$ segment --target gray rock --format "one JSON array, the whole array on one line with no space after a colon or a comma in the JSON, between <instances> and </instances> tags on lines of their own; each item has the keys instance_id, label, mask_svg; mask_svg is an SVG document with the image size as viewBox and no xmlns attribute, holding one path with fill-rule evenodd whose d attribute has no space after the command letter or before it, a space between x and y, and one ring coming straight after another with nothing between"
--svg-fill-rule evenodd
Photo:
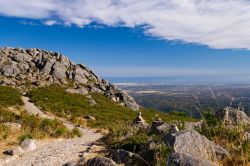
<instances>
[{"instance_id":1,"label":"gray rock","mask_svg":"<svg viewBox=\"0 0 250 166\"><path fill-rule=\"evenodd\" d=\"M167 160L167 166L214 166L218 165L208 160L204 160L199 158L192 157L187 154L183 153L173 153L171 154L170 154Z\"/></svg>"},{"instance_id":2,"label":"gray rock","mask_svg":"<svg viewBox=\"0 0 250 166\"><path fill-rule=\"evenodd\" d=\"M12 65L6 65L2 68L2 72L4 76L12 76L13 77L20 73L20 71L16 65L14 64L10 64Z\"/></svg>"},{"instance_id":3,"label":"gray rock","mask_svg":"<svg viewBox=\"0 0 250 166\"><path fill-rule=\"evenodd\" d=\"M138 124L139 123L145 123L145 121L142 116L140 111L139 113L138 111L138 114L134 120L134 123Z\"/></svg>"},{"instance_id":4,"label":"gray rock","mask_svg":"<svg viewBox=\"0 0 250 166\"><path fill-rule=\"evenodd\" d=\"M203 121L198 121L200 122L185 122L184 124L184 128L186 129L190 129L188 130L193 129L200 129L202 126Z\"/></svg>"},{"instance_id":5,"label":"gray rock","mask_svg":"<svg viewBox=\"0 0 250 166\"><path fill-rule=\"evenodd\" d=\"M7 122L2 124L8 127L12 130L20 131L22 127L21 124L17 123Z\"/></svg>"},{"instance_id":6,"label":"gray rock","mask_svg":"<svg viewBox=\"0 0 250 166\"><path fill-rule=\"evenodd\" d=\"M13 57L13 60L19 62L30 61L31 59L32 58L28 56L30 55L23 53L17 53L19 54L15 54Z\"/></svg>"},{"instance_id":7,"label":"gray rock","mask_svg":"<svg viewBox=\"0 0 250 166\"><path fill-rule=\"evenodd\" d=\"M71 88L68 88L67 90L66 88L66 92L72 93L76 93L80 94L85 95L89 93L87 89L83 88L79 88L75 89Z\"/></svg>"},{"instance_id":8,"label":"gray rock","mask_svg":"<svg viewBox=\"0 0 250 166\"><path fill-rule=\"evenodd\" d=\"M21 142L21 148L26 151L32 151L36 149L37 147L35 141L31 139L27 139L27 137L25 140Z\"/></svg>"},{"instance_id":9,"label":"gray rock","mask_svg":"<svg viewBox=\"0 0 250 166\"><path fill-rule=\"evenodd\" d=\"M169 145L175 153L183 153L188 155L192 157L198 158L203 160L218 161L222 160L231 156L230 155L225 149L216 145L205 137L205 136L200 135L199 133L194 130L184 130L176 133L172 133L166 134L164 138L165 142L169 144Z\"/></svg>"},{"instance_id":10,"label":"gray rock","mask_svg":"<svg viewBox=\"0 0 250 166\"><path fill-rule=\"evenodd\" d=\"M86 84L88 81L88 79L83 75L75 75L74 78L74 80L80 83Z\"/></svg>"},{"instance_id":11,"label":"gray rock","mask_svg":"<svg viewBox=\"0 0 250 166\"><path fill-rule=\"evenodd\" d=\"M50 59L48 60L47 60L43 63L45 63L42 68L41 71L42 72L43 72L48 75L51 73L52 67L56 61L55 59Z\"/></svg>"},{"instance_id":12,"label":"gray rock","mask_svg":"<svg viewBox=\"0 0 250 166\"><path fill-rule=\"evenodd\" d=\"M168 133L171 129L171 125L165 122L161 121L153 121L151 125L151 132L155 134L163 134Z\"/></svg>"},{"instance_id":13,"label":"gray rock","mask_svg":"<svg viewBox=\"0 0 250 166\"><path fill-rule=\"evenodd\" d=\"M8 155L14 156L12 155L14 155L14 151L11 149L4 151L3 154Z\"/></svg>"},{"instance_id":14,"label":"gray rock","mask_svg":"<svg viewBox=\"0 0 250 166\"><path fill-rule=\"evenodd\" d=\"M3 154L15 157L21 156L24 152L24 150L20 147L19 146L13 149L10 149L3 152Z\"/></svg>"},{"instance_id":15,"label":"gray rock","mask_svg":"<svg viewBox=\"0 0 250 166\"><path fill-rule=\"evenodd\" d=\"M138 111L138 114L133 121L133 124L131 124L135 127L138 127L147 129L149 126L143 118L140 111L139 113Z\"/></svg>"},{"instance_id":16,"label":"gray rock","mask_svg":"<svg viewBox=\"0 0 250 166\"><path fill-rule=\"evenodd\" d=\"M21 62L17 65L20 70L24 72L28 72L27 71L29 68L29 64L25 62Z\"/></svg>"},{"instance_id":17,"label":"gray rock","mask_svg":"<svg viewBox=\"0 0 250 166\"><path fill-rule=\"evenodd\" d=\"M52 73L51 73L56 79L60 80L64 80L66 77L66 70L65 65L64 67L62 63L61 65L61 63L57 61L57 63L56 61L52 68Z\"/></svg>"},{"instance_id":18,"label":"gray rock","mask_svg":"<svg viewBox=\"0 0 250 166\"><path fill-rule=\"evenodd\" d=\"M117 166L117 164L111 159L104 157L96 157L92 159L87 162L87 166Z\"/></svg>"},{"instance_id":19,"label":"gray rock","mask_svg":"<svg viewBox=\"0 0 250 166\"><path fill-rule=\"evenodd\" d=\"M126 164L124 165L129 166L140 165L138 166L148 165L141 157L134 153L124 150L120 149L121 150L115 150L111 151L110 155L110 159L111 158L118 164Z\"/></svg>"},{"instance_id":20,"label":"gray rock","mask_svg":"<svg viewBox=\"0 0 250 166\"><path fill-rule=\"evenodd\" d=\"M123 103L124 102L126 107L130 108L135 111L138 111L140 107L139 106L135 101L134 98L133 98L126 93L127 92L123 92L121 93L122 99Z\"/></svg>"},{"instance_id":21,"label":"gray rock","mask_svg":"<svg viewBox=\"0 0 250 166\"><path fill-rule=\"evenodd\" d=\"M238 125L236 124L250 125L250 118L242 111L240 111L236 109L229 107L225 107L227 108L216 111L215 116L220 120L227 126L231 126L232 127Z\"/></svg>"},{"instance_id":22,"label":"gray rock","mask_svg":"<svg viewBox=\"0 0 250 166\"><path fill-rule=\"evenodd\" d=\"M88 105L93 106L97 104L95 100L91 99L89 101L90 104Z\"/></svg>"}]
</instances>

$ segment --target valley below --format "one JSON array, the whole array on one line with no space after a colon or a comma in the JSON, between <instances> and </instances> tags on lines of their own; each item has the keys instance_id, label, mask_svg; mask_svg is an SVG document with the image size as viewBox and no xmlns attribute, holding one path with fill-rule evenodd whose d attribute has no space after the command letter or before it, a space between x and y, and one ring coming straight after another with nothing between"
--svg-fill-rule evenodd
<instances>
[{"instance_id":1,"label":"valley below","mask_svg":"<svg viewBox=\"0 0 250 166\"><path fill-rule=\"evenodd\" d=\"M126 91L132 96L133 96L140 105L146 108L155 109L159 111L166 112L185 112L188 116L196 118L200 118L200 111L209 111L214 112L219 109L222 109L228 106L236 108L240 107L250 116L250 85L244 84L240 84L212 85L178 85L162 83L141 83L137 84L133 83L118 83L117 86Z\"/></svg>"}]
</instances>

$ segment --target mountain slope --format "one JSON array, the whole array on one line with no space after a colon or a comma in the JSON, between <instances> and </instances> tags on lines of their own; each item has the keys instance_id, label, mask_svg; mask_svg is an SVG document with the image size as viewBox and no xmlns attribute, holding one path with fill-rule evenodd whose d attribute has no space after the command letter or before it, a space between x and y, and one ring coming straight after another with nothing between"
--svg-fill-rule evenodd
<instances>
[{"instance_id":1,"label":"mountain slope","mask_svg":"<svg viewBox=\"0 0 250 166\"><path fill-rule=\"evenodd\" d=\"M133 110L138 110L139 106L132 97L127 94L123 91L117 88L112 84L105 80L99 77L91 70L85 66L81 64L76 64L68 59L67 57L59 53L55 52L47 51L39 49L30 49L12 48L4 47L0 49L0 85L9 85L14 86L24 92L34 88L39 87L55 84L63 85L68 87L67 91L74 93L86 94L90 92L97 92L102 94L114 101Z\"/></svg>"}]
</instances>

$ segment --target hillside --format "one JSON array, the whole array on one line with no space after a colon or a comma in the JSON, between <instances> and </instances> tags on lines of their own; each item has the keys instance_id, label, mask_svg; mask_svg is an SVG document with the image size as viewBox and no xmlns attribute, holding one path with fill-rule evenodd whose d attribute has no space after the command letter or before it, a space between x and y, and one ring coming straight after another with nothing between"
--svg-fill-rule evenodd
<instances>
[{"instance_id":1,"label":"hillside","mask_svg":"<svg viewBox=\"0 0 250 166\"><path fill-rule=\"evenodd\" d=\"M135 100L126 93L104 80L96 76L91 70L84 66L75 64L61 54L37 49L0 48L0 79L1 83L0 88L0 166L18 165L23 166L31 165L38 166L70 165L79 166L115 166L119 164L131 166L137 165L142 166L146 165L159 166L166 165L170 166L223 165L249 165L250 147L250 118L242 111L229 107L217 110L215 114L201 110L201 119L193 119L180 112L164 113L139 107Z\"/></svg>"},{"instance_id":2,"label":"hillside","mask_svg":"<svg viewBox=\"0 0 250 166\"><path fill-rule=\"evenodd\" d=\"M89 92L95 92L103 94L114 101L134 110L138 110L139 108L138 104L134 100L133 98L128 95L123 91L117 88L111 84L107 81L98 77L94 72L85 66L80 64L76 64L68 59L67 57L59 53L47 51L39 49L31 49L9 48L5 47L0 49L0 70L1 74L0 79L1 80L0 85L11 85L24 92L26 92L30 89L56 84L68 86L68 91L75 92L82 94L86 94Z\"/></svg>"},{"instance_id":3,"label":"hillside","mask_svg":"<svg viewBox=\"0 0 250 166\"><path fill-rule=\"evenodd\" d=\"M14 166L18 161L20 165L26 165L29 163L35 165L43 161L45 165L58 164L68 161L76 161L77 152L82 151L83 154L89 156L102 155L106 155L106 153L93 152L88 155L86 146L92 145L109 151L113 146L117 147L115 138L122 136L129 127L138 113L139 107L132 97L108 82L96 76L91 70L84 66L75 64L61 54L37 49L1 48L0 51L0 109L0 132L1 148L0 163L8 163ZM147 123L151 123L157 117L161 117L164 121L175 122L193 121L194 120L182 115L172 114L168 114L140 108ZM37 148L32 155L28 152L22 150L22 142L28 139L36 140ZM138 144L146 143L151 137L144 134L138 134ZM96 142L100 135L105 135L104 140ZM72 149L76 150L76 154L67 153ZM60 151L60 153L51 155L51 151ZM89 143L85 146L78 146L82 143ZM98 147L99 142L105 146ZM58 159L64 155L64 160ZM95 130L88 129L88 127L95 128ZM138 132L136 128L135 135ZM68 147L63 149L64 145ZM134 137L134 133L130 136ZM42 153L43 155L37 158Z\"/></svg>"}]
</instances>

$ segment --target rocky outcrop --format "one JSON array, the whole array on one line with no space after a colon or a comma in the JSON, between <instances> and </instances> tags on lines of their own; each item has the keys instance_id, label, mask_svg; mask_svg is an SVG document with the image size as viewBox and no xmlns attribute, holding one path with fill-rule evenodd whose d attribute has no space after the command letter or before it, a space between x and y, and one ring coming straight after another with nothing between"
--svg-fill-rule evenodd
<instances>
[{"instance_id":1,"label":"rocky outcrop","mask_svg":"<svg viewBox=\"0 0 250 166\"><path fill-rule=\"evenodd\" d=\"M223 148L216 145L205 137L205 136L200 135L199 133L194 130L185 130L175 133L170 133L165 135L165 142L171 147L173 152L175 153L179 153L184 154L188 156L190 156L194 158L198 158L198 159L211 161L216 163L217 162L229 157L230 156L228 152L224 149Z\"/></svg>"},{"instance_id":2,"label":"rocky outcrop","mask_svg":"<svg viewBox=\"0 0 250 166\"><path fill-rule=\"evenodd\" d=\"M227 126L231 126L231 127L241 124L246 125L250 125L250 118L242 111L237 110L239 109L235 109L230 107L226 107L226 108L216 111L215 116L220 120Z\"/></svg>"},{"instance_id":3,"label":"rocky outcrop","mask_svg":"<svg viewBox=\"0 0 250 166\"><path fill-rule=\"evenodd\" d=\"M65 85L72 86L67 91L71 93L77 93L86 94L89 92L96 92L101 93L109 98L114 101L134 110L138 110L139 106L132 97L125 92L115 87L114 85L99 77L91 70L85 66L80 64L76 64L68 59L67 57L59 53L55 52L47 51L39 49L31 49L9 48L3 47L5 48L0 48L0 85L7 85L14 86L22 91L26 91L32 88L55 84Z\"/></svg>"}]
</instances>

